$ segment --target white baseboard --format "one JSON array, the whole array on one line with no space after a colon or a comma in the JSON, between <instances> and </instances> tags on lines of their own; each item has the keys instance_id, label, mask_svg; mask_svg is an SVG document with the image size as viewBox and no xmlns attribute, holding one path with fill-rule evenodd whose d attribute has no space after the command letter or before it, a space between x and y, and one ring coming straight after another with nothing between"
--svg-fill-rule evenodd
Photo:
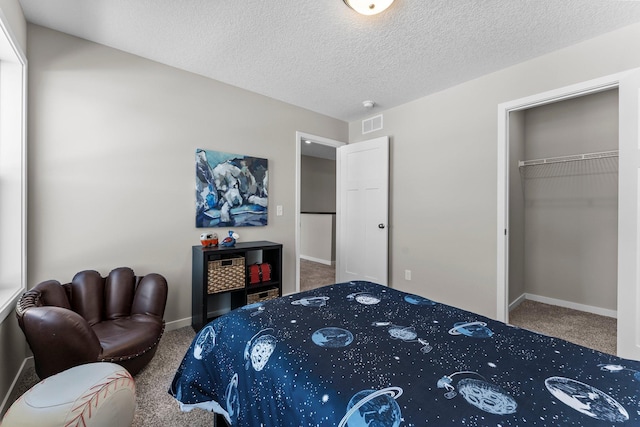
<instances>
[{"instance_id":1,"label":"white baseboard","mask_svg":"<svg viewBox=\"0 0 640 427\"><path fill-rule=\"evenodd\" d=\"M529 300L576 310L613 318L617 318L617 311L609 309L576 303L574 302L551 298L528 293L524 293L509 305L509 311L515 308L525 300Z\"/></svg>"},{"instance_id":2,"label":"white baseboard","mask_svg":"<svg viewBox=\"0 0 640 427\"><path fill-rule=\"evenodd\" d=\"M335 261L327 260L313 257L305 255L300 255L300 258L303 259L310 261L319 263L330 266L335 264Z\"/></svg>"},{"instance_id":3,"label":"white baseboard","mask_svg":"<svg viewBox=\"0 0 640 427\"><path fill-rule=\"evenodd\" d=\"M511 303L510 303L508 308L510 312L511 311L517 307L523 302L527 299L526 294L522 294Z\"/></svg>"},{"instance_id":4,"label":"white baseboard","mask_svg":"<svg viewBox=\"0 0 640 427\"><path fill-rule=\"evenodd\" d=\"M165 331L171 331L179 329L186 326L190 326L193 318L189 317L187 318L181 319L169 322L166 322L165 327Z\"/></svg>"},{"instance_id":5,"label":"white baseboard","mask_svg":"<svg viewBox=\"0 0 640 427\"><path fill-rule=\"evenodd\" d=\"M24 359L9 389L0 406L0 414L5 414L9 407L19 396L14 396L15 392L15 387L20 377L25 369L33 366L34 364L33 355Z\"/></svg>"},{"instance_id":6,"label":"white baseboard","mask_svg":"<svg viewBox=\"0 0 640 427\"><path fill-rule=\"evenodd\" d=\"M186 326L191 326L192 322L192 317L187 317L189 318L185 318L169 322L166 322L165 327L165 331L171 331L179 329ZM231 310L225 309L219 310L211 311L207 313L208 318L218 317L229 312Z\"/></svg>"}]
</instances>

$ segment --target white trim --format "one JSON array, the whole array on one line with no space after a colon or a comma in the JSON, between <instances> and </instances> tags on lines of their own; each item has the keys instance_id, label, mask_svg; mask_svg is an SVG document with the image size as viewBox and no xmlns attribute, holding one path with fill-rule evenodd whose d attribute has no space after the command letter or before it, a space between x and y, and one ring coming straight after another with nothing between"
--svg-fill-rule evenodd
<instances>
[{"instance_id":1,"label":"white trim","mask_svg":"<svg viewBox=\"0 0 640 427\"><path fill-rule=\"evenodd\" d=\"M19 163L17 153L14 162L20 164L20 170L11 177L20 181L20 202L14 204L20 206L20 214L11 220L11 227L18 227L18 221L20 229L9 241L8 245L12 245L11 251L16 254L19 250L19 256L15 263L11 259L9 263L17 266L16 271L11 270L8 278L3 276L7 283L2 283L3 289L0 300L0 322L4 321L8 315L12 312L18 298L26 289L27 285L27 86L28 76L26 56L20 47L4 14L0 9L0 30L5 34L0 46L0 90L4 94L0 114L4 123L2 130L3 146L8 138L10 147L19 144ZM7 231L0 230L0 234ZM18 107L19 111L12 108Z\"/></svg>"},{"instance_id":2,"label":"white trim","mask_svg":"<svg viewBox=\"0 0 640 427\"><path fill-rule=\"evenodd\" d=\"M347 144L347 143L298 131L296 131L295 140L296 159L295 170L295 293L300 292L300 263L301 251L300 236L301 216L300 212L301 172L301 140L307 139L320 144L330 146L336 148Z\"/></svg>"},{"instance_id":3,"label":"white trim","mask_svg":"<svg viewBox=\"0 0 640 427\"><path fill-rule=\"evenodd\" d=\"M509 125L509 113L595 93L618 87L621 79L635 71L630 70L545 92L503 103L498 105L498 143L497 150L498 162L497 173L497 267L497 292L496 319L508 323L508 211L509 207L508 200L508 192L509 186L508 171L509 149L508 145Z\"/></svg>"},{"instance_id":4,"label":"white trim","mask_svg":"<svg viewBox=\"0 0 640 427\"><path fill-rule=\"evenodd\" d=\"M171 331L179 329L187 326L191 326L192 321L192 317L190 317L186 318L180 319L165 323L165 331Z\"/></svg>"},{"instance_id":5,"label":"white trim","mask_svg":"<svg viewBox=\"0 0 640 427\"><path fill-rule=\"evenodd\" d=\"M0 322L4 321L14 310L17 303L18 299L26 289L23 287L15 287L11 288L0 289Z\"/></svg>"},{"instance_id":6,"label":"white trim","mask_svg":"<svg viewBox=\"0 0 640 427\"><path fill-rule=\"evenodd\" d=\"M22 374L26 368L34 366L34 361L33 356L24 359L8 390L0 406L0 413L5 413L8 408L19 396L14 396L16 384L17 384Z\"/></svg>"},{"instance_id":7,"label":"white trim","mask_svg":"<svg viewBox=\"0 0 640 427\"><path fill-rule=\"evenodd\" d=\"M508 170L508 146L509 124L508 116L510 111L509 107L499 103L498 108L498 139L497 182L498 186L497 197L497 206L498 210L497 219L497 292L496 319L508 323L508 312L506 308L508 304L508 236L509 204L508 193L509 189Z\"/></svg>"},{"instance_id":8,"label":"white trim","mask_svg":"<svg viewBox=\"0 0 640 427\"><path fill-rule=\"evenodd\" d=\"M509 312L515 309L527 299L527 295L528 294L524 293L521 295L515 300L511 303L510 303L508 308Z\"/></svg>"},{"instance_id":9,"label":"white trim","mask_svg":"<svg viewBox=\"0 0 640 427\"><path fill-rule=\"evenodd\" d=\"M10 45L11 49L16 56L17 62L25 66L27 63L27 59L25 54L17 41L17 38L14 34L12 30L8 20L1 9L0 12L0 28L5 34Z\"/></svg>"},{"instance_id":10,"label":"white trim","mask_svg":"<svg viewBox=\"0 0 640 427\"><path fill-rule=\"evenodd\" d=\"M334 265L335 262L330 261L332 260L327 260L313 257L301 254L300 257L302 259L330 266Z\"/></svg>"},{"instance_id":11,"label":"white trim","mask_svg":"<svg viewBox=\"0 0 640 427\"><path fill-rule=\"evenodd\" d=\"M613 318L617 318L617 311L573 302L528 293L524 293L509 306L510 311L517 307L519 305L525 300L529 300L555 306L557 306L590 313Z\"/></svg>"},{"instance_id":12,"label":"white trim","mask_svg":"<svg viewBox=\"0 0 640 427\"><path fill-rule=\"evenodd\" d=\"M619 146L618 199L618 266L617 307L618 312L617 333L617 355L629 359L640 360L640 265L640 229L638 221L640 214L639 204L640 177L638 164L640 143L640 69L636 69L633 73L621 79L618 89L619 107Z\"/></svg>"}]
</instances>

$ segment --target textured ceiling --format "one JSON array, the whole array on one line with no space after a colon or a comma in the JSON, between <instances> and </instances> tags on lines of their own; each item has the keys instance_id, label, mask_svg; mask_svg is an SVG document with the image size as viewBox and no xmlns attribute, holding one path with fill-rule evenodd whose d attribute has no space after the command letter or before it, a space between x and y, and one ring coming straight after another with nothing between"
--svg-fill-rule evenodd
<instances>
[{"instance_id":1,"label":"textured ceiling","mask_svg":"<svg viewBox=\"0 0 640 427\"><path fill-rule=\"evenodd\" d=\"M214 79L346 121L359 119L517 63L640 21L640 1L606 0L398 0L384 13L367 17L359 15L338 0L20 0L28 21ZM368 111L361 105L363 100L374 100L377 106Z\"/></svg>"}]
</instances>

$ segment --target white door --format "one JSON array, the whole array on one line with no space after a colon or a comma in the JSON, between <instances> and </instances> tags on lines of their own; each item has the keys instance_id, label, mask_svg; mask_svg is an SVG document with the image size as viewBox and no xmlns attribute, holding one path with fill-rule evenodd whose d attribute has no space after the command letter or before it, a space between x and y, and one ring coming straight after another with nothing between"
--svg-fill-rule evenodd
<instances>
[{"instance_id":1,"label":"white door","mask_svg":"<svg viewBox=\"0 0 640 427\"><path fill-rule=\"evenodd\" d=\"M384 285L388 285L388 202L389 180L389 140L387 136L348 145L337 148L337 177L336 236L336 282L359 280L370 281Z\"/></svg>"},{"instance_id":2,"label":"white door","mask_svg":"<svg viewBox=\"0 0 640 427\"><path fill-rule=\"evenodd\" d=\"M640 231L638 225L640 221L640 210L638 206L640 199L639 173L640 161L640 71L636 71L620 79L619 88L619 190L618 238L618 308L617 331L617 354L622 357L640 360L640 286L639 257Z\"/></svg>"}]
</instances>

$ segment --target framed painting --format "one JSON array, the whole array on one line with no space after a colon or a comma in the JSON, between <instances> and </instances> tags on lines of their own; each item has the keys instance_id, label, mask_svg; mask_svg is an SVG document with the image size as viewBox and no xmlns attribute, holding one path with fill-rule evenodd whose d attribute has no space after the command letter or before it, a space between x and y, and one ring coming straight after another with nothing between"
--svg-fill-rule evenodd
<instances>
[{"instance_id":1,"label":"framed painting","mask_svg":"<svg viewBox=\"0 0 640 427\"><path fill-rule=\"evenodd\" d=\"M214 227L263 226L267 225L268 211L268 159L201 149L196 149L195 164L196 168L196 227Z\"/></svg>"}]
</instances>

